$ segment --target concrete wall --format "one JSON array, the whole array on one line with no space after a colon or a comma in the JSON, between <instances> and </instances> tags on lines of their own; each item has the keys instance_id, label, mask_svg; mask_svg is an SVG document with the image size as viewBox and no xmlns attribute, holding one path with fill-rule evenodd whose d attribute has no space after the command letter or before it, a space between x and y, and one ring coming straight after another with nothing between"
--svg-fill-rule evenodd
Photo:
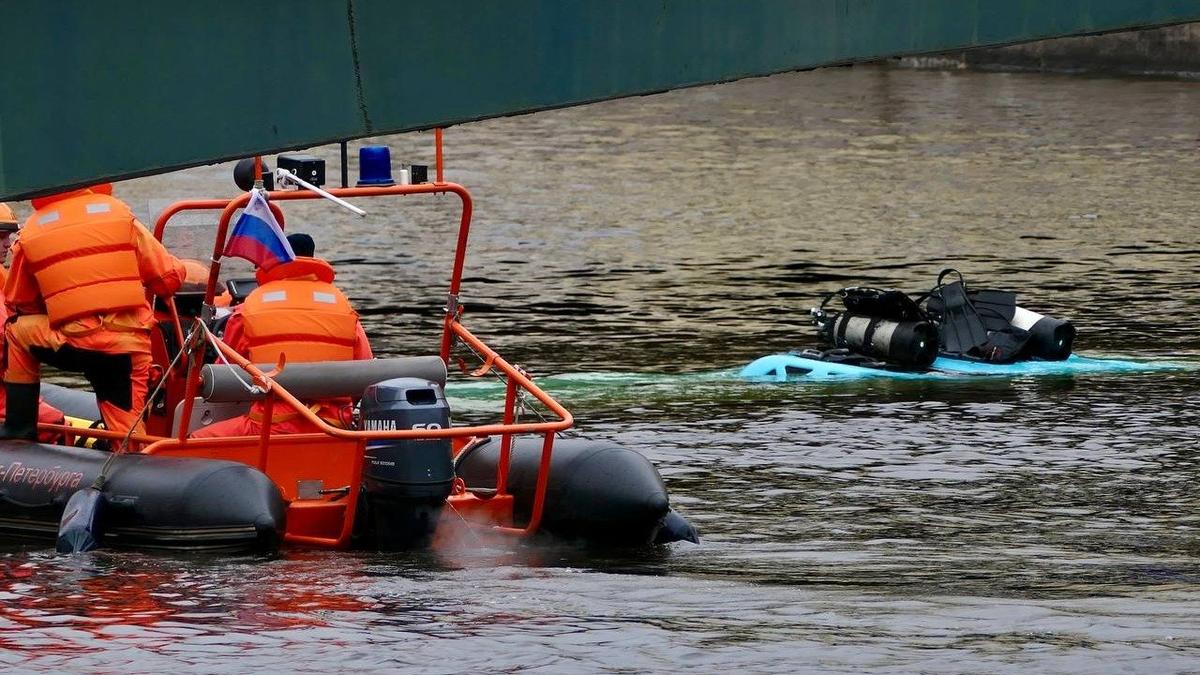
<instances>
[{"instance_id":1,"label":"concrete wall","mask_svg":"<svg viewBox=\"0 0 1200 675\"><path fill-rule=\"evenodd\" d=\"M932 56L908 57L896 60L903 67L933 68L970 68L984 70L1019 70L1072 73L1097 73L1168 76L1200 80L1200 22L1174 26L1105 34L1096 36L1061 38L1003 47L954 52Z\"/></svg>"}]
</instances>

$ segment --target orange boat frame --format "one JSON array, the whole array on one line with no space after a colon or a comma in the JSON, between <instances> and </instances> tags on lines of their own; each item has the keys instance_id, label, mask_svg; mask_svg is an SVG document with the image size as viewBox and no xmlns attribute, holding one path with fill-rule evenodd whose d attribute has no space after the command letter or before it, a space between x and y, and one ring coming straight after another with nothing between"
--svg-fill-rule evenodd
<instances>
[{"instance_id":1,"label":"orange boat frame","mask_svg":"<svg viewBox=\"0 0 1200 675\"><path fill-rule=\"evenodd\" d=\"M182 376L183 363L163 375L175 384L167 387L167 402L184 401L176 435L149 433L129 438L129 451L155 455L234 460L260 469L278 486L287 504L285 544L341 549L350 546L362 480L365 449L368 441L449 439L456 454L473 440L500 435L501 446L494 488L473 490L456 477L441 523L467 523L473 530L525 538L537 532L543 517L550 463L556 434L574 425L572 414L536 385L522 369L508 362L463 326L458 302L473 205L466 187L443 181L441 130L436 131L436 180L432 183L378 187L333 188L326 191L340 198L454 194L462 200L462 212L440 346L440 356L447 365L456 341L467 345L507 380L502 420L499 424L444 428L383 431L347 430L329 425L273 379L287 366L282 360L269 372L263 372L213 335L199 318L195 324L230 363L240 366L264 392L264 419L269 419L274 405L285 405L320 431L300 434L273 434L268 424L258 436L188 439L187 434L200 381L204 342L194 342ZM513 436L538 433L544 437L534 498L529 521L519 528L513 524L514 497L506 488ZM172 204L157 218L154 233L161 240L167 221L184 211L221 210L204 304L206 314L212 310L228 228L233 215L249 202L250 192L232 199L184 200ZM522 390L542 404L556 420L524 423L517 422L517 401ZM122 439L124 435L99 429L84 430L60 425L42 425L43 429L64 432L70 441L80 438ZM279 202L322 198L309 190L269 192L269 204L282 224ZM185 348L184 332L173 303L169 305L180 350ZM156 362L166 355L165 345L156 346ZM316 496L303 485L317 486Z\"/></svg>"}]
</instances>

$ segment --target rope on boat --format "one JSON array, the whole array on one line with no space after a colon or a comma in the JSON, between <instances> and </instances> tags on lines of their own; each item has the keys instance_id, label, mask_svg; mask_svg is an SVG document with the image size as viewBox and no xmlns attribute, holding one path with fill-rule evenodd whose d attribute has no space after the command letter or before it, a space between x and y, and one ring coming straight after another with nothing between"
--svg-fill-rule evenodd
<instances>
[{"instance_id":1,"label":"rope on boat","mask_svg":"<svg viewBox=\"0 0 1200 675\"><path fill-rule=\"evenodd\" d=\"M92 487L98 490L102 490L107 480L107 475L117 456L123 454L138 423L143 421L148 410L166 382L167 378L166 374L172 371L185 353L191 355L196 346L197 336L206 330L201 321L196 320L184 343L177 352L153 390L147 396L135 423L130 426L117 448L112 451L93 482Z\"/></svg>"},{"instance_id":2,"label":"rope on boat","mask_svg":"<svg viewBox=\"0 0 1200 675\"><path fill-rule=\"evenodd\" d=\"M204 333L208 343L212 345L216 353L216 357L224 364L230 367L230 372L245 389L248 393L252 394L263 393L262 388L242 378L238 372L243 370L240 366L234 367L226 358L217 343L218 338L204 325Z\"/></svg>"},{"instance_id":3,"label":"rope on boat","mask_svg":"<svg viewBox=\"0 0 1200 675\"><path fill-rule=\"evenodd\" d=\"M475 530L471 523L454 505L451 501L447 500L445 503L450 509L453 514L458 517L463 524L467 525L466 530L475 541L476 545L481 545L485 543Z\"/></svg>"},{"instance_id":4,"label":"rope on boat","mask_svg":"<svg viewBox=\"0 0 1200 675\"><path fill-rule=\"evenodd\" d=\"M542 423L550 423L540 410L534 407L526 391L518 387L516 391L514 411L514 424L519 423L522 412L530 413L537 417ZM470 374L477 377L490 373L500 382L507 387L508 381L505 375L491 368L491 361L485 358L468 343L455 338L452 348L459 345L464 346L478 361L483 362L485 366ZM572 437L576 435L564 429L556 434L561 437ZM524 374L529 376L528 371L516 366ZM466 371L465 363L462 370Z\"/></svg>"}]
</instances>

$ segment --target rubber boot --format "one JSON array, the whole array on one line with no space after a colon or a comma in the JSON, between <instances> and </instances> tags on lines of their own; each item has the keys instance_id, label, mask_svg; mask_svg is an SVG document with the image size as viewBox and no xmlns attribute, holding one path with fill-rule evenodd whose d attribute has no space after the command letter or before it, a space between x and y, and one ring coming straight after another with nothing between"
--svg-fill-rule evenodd
<instances>
[{"instance_id":1,"label":"rubber boot","mask_svg":"<svg viewBox=\"0 0 1200 675\"><path fill-rule=\"evenodd\" d=\"M36 440L37 434L38 413L40 393L40 383L15 383L5 382L7 396L5 422L0 427L0 440Z\"/></svg>"}]
</instances>

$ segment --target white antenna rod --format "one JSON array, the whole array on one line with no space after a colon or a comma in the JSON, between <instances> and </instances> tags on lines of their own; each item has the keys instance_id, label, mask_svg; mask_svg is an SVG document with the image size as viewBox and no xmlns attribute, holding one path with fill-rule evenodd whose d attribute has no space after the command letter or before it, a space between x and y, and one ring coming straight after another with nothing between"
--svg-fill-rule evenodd
<instances>
[{"instance_id":1,"label":"white antenna rod","mask_svg":"<svg viewBox=\"0 0 1200 675\"><path fill-rule=\"evenodd\" d=\"M292 182L314 192L319 195L360 216L366 216L365 211L343 200L300 178L288 170L283 168L277 168L276 173L277 177L280 182Z\"/></svg>"}]
</instances>

